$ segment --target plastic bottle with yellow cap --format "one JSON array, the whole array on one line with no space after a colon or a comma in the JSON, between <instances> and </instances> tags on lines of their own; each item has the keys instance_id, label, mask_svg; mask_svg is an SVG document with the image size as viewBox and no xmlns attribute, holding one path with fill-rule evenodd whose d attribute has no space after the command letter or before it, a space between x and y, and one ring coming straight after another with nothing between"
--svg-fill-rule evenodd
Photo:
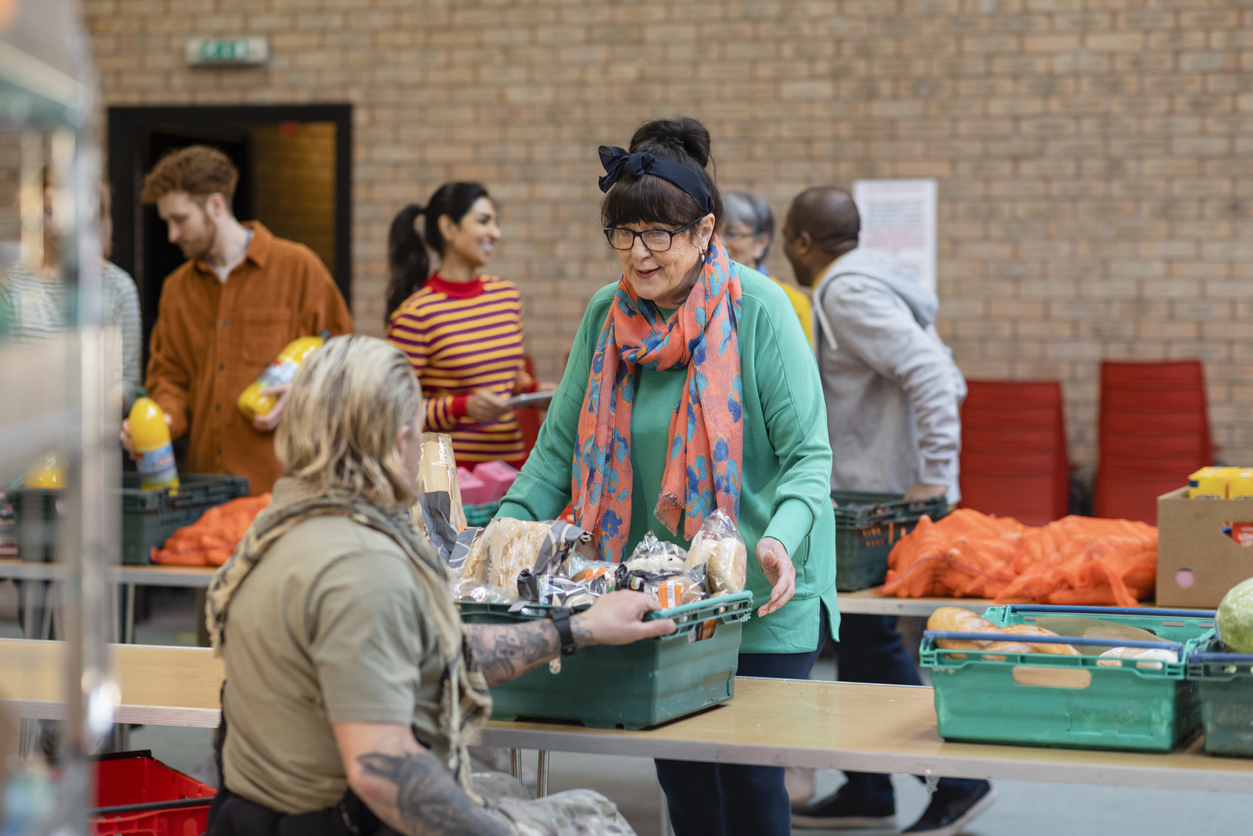
<instances>
[{"instance_id":1,"label":"plastic bottle with yellow cap","mask_svg":"<svg viewBox=\"0 0 1253 836\"><path fill-rule=\"evenodd\" d=\"M300 337L288 344L258 378L243 391L237 401L237 406L246 419L250 421L256 416L269 414L278 402L278 397L271 394L262 394L261 390L266 387L278 386L290 383L300 365L330 337L329 331L324 330L317 336Z\"/></svg>"},{"instance_id":2,"label":"plastic bottle with yellow cap","mask_svg":"<svg viewBox=\"0 0 1253 836\"><path fill-rule=\"evenodd\" d=\"M168 425L162 408L153 400L148 397L146 390L141 388L128 416L131 439L138 457L136 465L141 477L141 488L145 490L160 490L168 488L174 494L180 484Z\"/></svg>"}]
</instances>

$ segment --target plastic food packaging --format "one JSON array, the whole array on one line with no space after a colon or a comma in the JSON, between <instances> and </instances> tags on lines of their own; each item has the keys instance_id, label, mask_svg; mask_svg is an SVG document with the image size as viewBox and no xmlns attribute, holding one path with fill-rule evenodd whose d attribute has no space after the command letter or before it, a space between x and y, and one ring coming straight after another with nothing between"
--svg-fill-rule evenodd
<instances>
[{"instance_id":1,"label":"plastic food packaging","mask_svg":"<svg viewBox=\"0 0 1253 836\"><path fill-rule=\"evenodd\" d=\"M1121 666L1117 660L1128 659L1138 662L1164 662L1175 663L1179 661L1178 655L1175 651L1165 648L1116 647L1101 653L1098 658L1097 665L1104 666Z\"/></svg>"},{"instance_id":2,"label":"plastic food packaging","mask_svg":"<svg viewBox=\"0 0 1253 836\"><path fill-rule=\"evenodd\" d=\"M1034 636L1058 637L1059 633L1034 625L1024 624L1002 627L963 608L957 607L941 607L932 613L927 622L927 629L940 632L993 633ZM984 650L1019 653L1034 653L1077 656L1081 654L1070 644L1035 642L1029 643L990 639L986 641L976 640L936 639L937 646L951 650Z\"/></svg>"},{"instance_id":3,"label":"plastic food packaging","mask_svg":"<svg viewBox=\"0 0 1253 836\"><path fill-rule=\"evenodd\" d=\"M463 576L480 578L490 585L509 590L517 589L518 576L525 569L536 575L557 574L557 570L579 545L590 541L591 535L582 529L559 521L534 522L505 518L496 518L482 532L473 538L461 568Z\"/></svg>"},{"instance_id":4,"label":"plastic food packaging","mask_svg":"<svg viewBox=\"0 0 1253 836\"><path fill-rule=\"evenodd\" d=\"M130 434L136 452L139 456L136 462L137 469L141 475L141 488L145 490L160 490L168 488L173 492L179 487L179 480L168 426L162 408L154 401L147 397L147 391L141 388L128 416Z\"/></svg>"},{"instance_id":5,"label":"plastic food packaging","mask_svg":"<svg viewBox=\"0 0 1253 836\"><path fill-rule=\"evenodd\" d=\"M252 384L246 387L237 400L237 406L246 419L250 421L257 415L268 415L278 402L278 396L260 393L262 388L283 385L291 382L299 366L330 337L329 331L323 330L319 336L300 337L288 344Z\"/></svg>"},{"instance_id":6,"label":"plastic food packaging","mask_svg":"<svg viewBox=\"0 0 1253 836\"><path fill-rule=\"evenodd\" d=\"M647 532L633 551L631 557L623 563L629 571L656 573L679 572L686 570L688 553L677 544L661 541L651 532Z\"/></svg>"},{"instance_id":7,"label":"plastic food packaging","mask_svg":"<svg viewBox=\"0 0 1253 836\"><path fill-rule=\"evenodd\" d=\"M704 566L706 574L705 588L710 598L743 591L746 581L747 553L746 547L731 518L720 510L716 510L705 519L692 542L692 547L687 556L687 565L691 568Z\"/></svg>"},{"instance_id":8,"label":"plastic food packaging","mask_svg":"<svg viewBox=\"0 0 1253 836\"><path fill-rule=\"evenodd\" d=\"M458 536L467 528L451 437L445 434L424 433L419 479L420 494L418 503L410 512L415 523L427 536L446 561Z\"/></svg>"},{"instance_id":9,"label":"plastic food packaging","mask_svg":"<svg viewBox=\"0 0 1253 836\"><path fill-rule=\"evenodd\" d=\"M451 584L453 599L457 601L472 601L478 603L512 604L520 600L518 595L509 591L488 585L479 580L472 578L464 578L455 581Z\"/></svg>"}]
</instances>

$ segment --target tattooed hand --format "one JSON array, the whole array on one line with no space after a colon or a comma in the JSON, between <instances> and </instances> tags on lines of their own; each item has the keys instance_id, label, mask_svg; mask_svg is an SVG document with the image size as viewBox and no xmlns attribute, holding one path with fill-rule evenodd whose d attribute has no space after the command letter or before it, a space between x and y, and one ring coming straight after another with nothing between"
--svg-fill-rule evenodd
<instances>
[{"instance_id":1,"label":"tattooed hand","mask_svg":"<svg viewBox=\"0 0 1253 836\"><path fill-rule=\"evenodd\" d=\"M512 828L473 803L434 756L417 744L409 727L398 724L347 723L333 725L351 788L377 816L398 832L414 836L508 836Z\"/></svg>"},{"instance_id":2,"label":"tattooed hand","mask_svg":"<svg viewBox=\"0 0 1253 836\"><path fill-rule=\"evenodd\" d=\"M477 661L490 686L511 680L557 657L560 651L560 640L556 629L550 621L544 620L518 625L466 625L464 629ZM617 591L599 597L589 609L574 616L570 622L576 645L580 647L596 644L617 645L628 644L641 639L667 635L676 629L674 622L668 619L642 621L643 615L659 608L657 601L650 596L630 591Z\"/></svg>"}]
</instances>

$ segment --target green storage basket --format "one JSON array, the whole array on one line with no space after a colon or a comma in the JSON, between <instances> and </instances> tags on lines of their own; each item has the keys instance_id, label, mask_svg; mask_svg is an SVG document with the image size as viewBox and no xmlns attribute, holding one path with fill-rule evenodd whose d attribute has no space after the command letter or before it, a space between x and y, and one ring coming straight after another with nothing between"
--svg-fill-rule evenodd
<instances>
[{"instance_id":1,"label":"green storage basket","mask_svg":"<svg viewBox=\"0 0 1253 836\"><path fill-rule=\"evenodd\" d=\"M832 491L831 498L835 502L836 538L836 587L838 591L852 592L881 585L886 579L888 557L895 543L911 532L925 513L934 521L946 515L948 511L947 499L943 497L906 502L901 494L843 491Z\"/></svg>"},{"instance_id":2,"label":"green storage basket","mask_svg":"<svg viewBox=\"0 0 1253 836\"><path fill-rule=\"evenodd\" d=\"M463 505L463 510L468 528L485 528L499 511L500 501L487 503Z\"/></svg>"},{"instance_id":3,"label":"green storage basket","mask_svg":"<svg viewBox=\"0 0 1253 836\"><path fill-rule=\"evenodd\" d=\"M180 474L180 486L174 494L167 489L145 491L140 488L139 473L124 472L121 496L123 530L122 547L122 563L129 565L150 564L152 548L160 549L164 542L176 529L196 522L206 510L248 494L249 485L247 477L207 474Z\"/></svg>"},{"instance_id":4,"label":"green storage basket","mask_svg":"<svg viewBox=\"0 0 1253 836\"><path fill-rule=\"evenodd\" d=\"M1230 756L1253 757L1253 655L1224 652L1220 639L1216 633L1203 638L1189 655L1187 661L1187 678L1198 685L1205 735L1204 748L1210 754Z\"/></svg>"},{"instance_id":5,"label":"green storage basket","mask_svg":"<svg viewBox=\"0 0 1253 836\"><path fill-rule=\"evenodd\" d=\"M60 519L65 513L66 508L60 490L29 488L21 488L12 492L14 530L18 557L25 562L50 562L56 559L55 553Z\"/></svg>"},{"instance_id":6,"label":"green storage basket","mask_svg":"<svg viewBox=\"0 0 1253 836\"><path fill-rule=\"evenodd\" d=\"M1179 655L1179 663L1122 659L1117 667L1098 664L1098 657L968 650L947 650L936 647L935 639L986 639L995 635L924 631L920 656L922 665L930 669L940 736L944 739L1020 745L1169 752L1199 727L1202 714L1195 684L1186 680L1186 654L1213 630L1214 613L1210 611L1016 605L989 608L983 617L1003 626L1035 622L1039 616L1084 616L1152 631L1163 642L1139 642L1113 639L1049 638L1006 634L1003 639L1031 643L1066 643L1075 646L1159 646L1166 641Z\"/></svg>"},{"instance_id":7,"label":"green storage basket","mask_svg":"<svg viewBox=\"0 0 1253 836\"><path fill-rule=\"evenodd\" d=\"M752 614L752 592L735 593L648 614L647 618L672 618L678 626L677 633L621 646L591 646L561 660L560 672L555 674L545 665L518 678L491 688L494 720L528 718L576 721L590 727L636 729L654 726L732 698L743 624ZM548 607L529 604L522 612L509 612L509 605L460 602L461 617L466 624L509 624L545 618Z\"/></svg>"}]
</instances>

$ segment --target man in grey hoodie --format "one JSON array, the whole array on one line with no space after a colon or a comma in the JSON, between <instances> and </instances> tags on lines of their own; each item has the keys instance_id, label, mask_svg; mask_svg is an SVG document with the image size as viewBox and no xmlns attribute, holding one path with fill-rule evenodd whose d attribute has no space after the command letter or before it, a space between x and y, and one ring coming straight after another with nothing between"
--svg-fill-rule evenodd
<instances>
[{"instance_id":1,"label":"man in grey hoodie","mask_svg":"<svg viewBox=\"0 0 1253 836\"><path fill-rule=\"evenodd\" d=\"M939 305L935 292L923 287L881 255L858 249L861 219L850 194L834 187L809 188L794 199L783 231L784 250L801 285L812 288L818 363L825 396L833 460L832 489L897 493L914 500L945 495L951 504L959 501L958 460L960 449L959 406L966 393L965 381L933 325ZM905 650L893 616L845 615L840 626L839 681L910 685L922 684L916 667ZM847 782L836 794L794 810L793 825L799 828L874 828L895 826L895 799L889 776L846 772ZM951 836L992 805L993 793L986 781L942 779L921 819L904 832Z\"/></svg>"}]
</instances>

